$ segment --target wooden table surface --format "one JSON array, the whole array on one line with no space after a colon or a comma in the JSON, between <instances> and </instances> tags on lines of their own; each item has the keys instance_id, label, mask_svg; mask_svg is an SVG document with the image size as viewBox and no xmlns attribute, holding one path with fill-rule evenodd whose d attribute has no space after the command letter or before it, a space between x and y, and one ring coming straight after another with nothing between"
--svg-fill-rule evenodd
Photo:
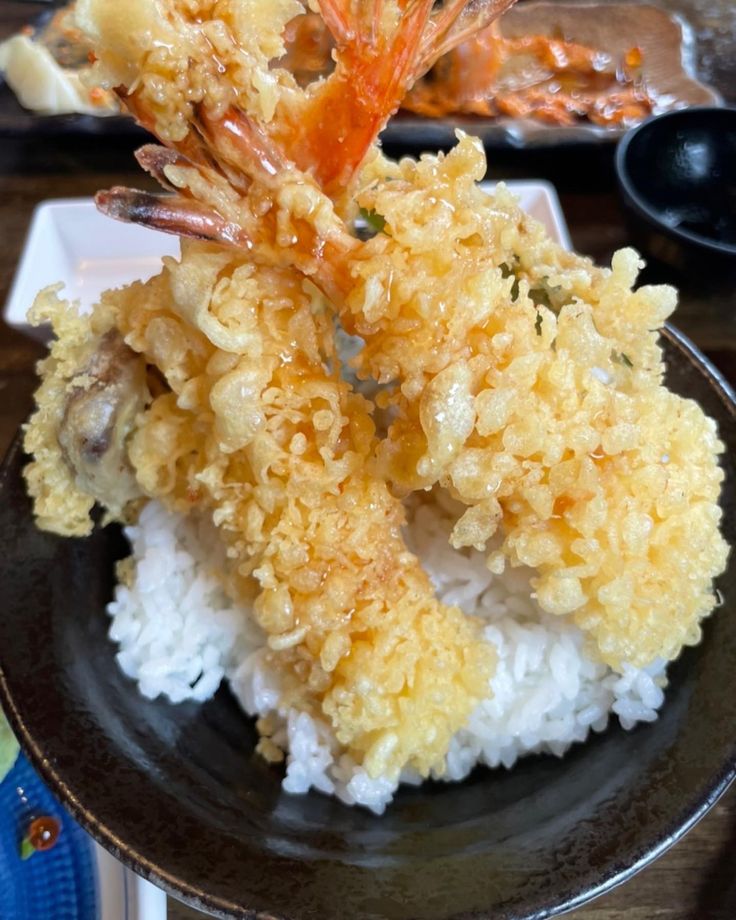
<instances>
[{"instance_id":1,"label":"wooden table surface","mask_svg":"<svg viewBox=\"0 0 736 920\"><path fill-rule=\"evenodd\" d=\"M580 920L736 920L736 791L734 787L678 845L626 884L568 915ZM147 180L134 165L130 139L47 138L42 140L0 137L0 304L5 301L34 206L46 198L89 195L113 184L147 185ZM615 187L610 149L600 153L537 154L497 153L491 159L490 177L527 178L550 178L557 186L576 249L605 263L614 249L629 242ZM676 322L712 357L732 382L736 381L736 294L705 295L686 284ZM30 410L34 379L33 365L42 352L40 346L0 321L0 453ZM705 36L703 62L725 95L736 91L736 5L729 0L678 0L667 5L689 15ZM14 28L32 5L0 1L0 37ZM171 900L169 907L169 920L183 920L200 915Z\"/></svg>"}]
</instances>

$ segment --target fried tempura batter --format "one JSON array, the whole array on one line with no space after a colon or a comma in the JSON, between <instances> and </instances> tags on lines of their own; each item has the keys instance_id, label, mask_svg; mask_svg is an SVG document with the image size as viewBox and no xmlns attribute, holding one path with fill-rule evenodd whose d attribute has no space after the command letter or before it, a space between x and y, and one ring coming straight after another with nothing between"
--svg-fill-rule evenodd
<instances>
[{"instance_id":1,"label":"fried tempura batter","mask_svg":"<svg viewBox=\"0 0 736 920\"><path fill-rule=\"evenodd\" d=\"M324 714L332 723L338 739L371 774L395 774L407 764L425 775L433 768L440 771L450 737L464 723L474 705L486 695L493 662L492 648L481 641L478 627L458 610L439 604L424 572L401 538L404 510L380 479L370 475L364 467L376 444L368 404L342 381L332 347L332 323L314 289L309 293L296 273L255 267L240 255L205 244L185 243L181 263L169 259L160 277L103 296L103 309L131 347L159 370L171 390L156 397L139 419L128 450L141 491L180 513L196 509L211 513L233 561L233 590L239 600L252 600L255 617L266 633L274 662L285 679L284 704ZM29 428L28 443L54 443L53 433L44 429L43 394L39 394L41 409ZM69 351L72 341L84 341L92 318L63 329L63 341L54 351ZM44 311L64 322L68 312L52 305ZM61 502L56 510L62 518L68 507ZM54 520L47 506L43 525Z\"/></svg>"},{"instance_id":2,"label":"fried tempura batter","mask_svg":"<svg viewBox=\"0 0 736 920\"><path fill-rule=\"evenodd\" d=\"M378 162L364 174L365 190L358 190L357 202L385 219L384 231L364 246L361 262L354 262L354 284L343 308L345 319L367 342L356 362L359 372L384 381L399 381L393 396L386 397L397 417L379 451L386 476L406 491L441 483L469 508L454 528L453 545L483 548L500 524L504 537L502 552L488 560L492 568L503 568L503 557L539 570L535 588L540 606L551 613L569 615L592 637L603 660L614 667L676 657L683 645L699 641L699 621L713 609L712 578L724 569L728 548L719 533L720 450L715 425L694 402L673 395L662 384L663 366L657 331L676 304L672 288L632 288L641 264L630 249L617 253L610 273L550 242L540 225L526 217L503 190L491 199L474 184L486 168L480 146L465 138L447 158Z\"/></svg>"},{"instance_id":3,"label":"fried tempura batter","mask_svg":"<svg viewBox=\"0 0 736 920\"><path fill-rule=\"evenodd\" d=\"M508 562L537 568L534 587L542 609L575 619L603 660L616 667L674 657L699 635L699 621L714 607L711 580L725 565L727 548L719 533L720 444L713 424L696 405L665 390L657 332L676 299L671 288L633 288L639 261L631 250L618 253L609 272L553 244L502 188L490 198L475 186L486 170L481 146L464 136L450 155L391 163L370 147L413 76L507 2L434 4L431 0L363 4L321 0L322 13L336 41L337 67L330 79L304 91L269 68L291 9L290 3L81 0L81 21L96 40L99 73L168 147L144 147L138 159L174 196L113 189L97 199L111 215L208 241L183 245L181 262L168 261L159 277L106 295L90 320L75 320L51 305L60 339L52 351L25 444L37 456L27 475L41 525L62 532L84 533L94 491L58 437L70 400L99 362L90 355L112 328L153 368L154 398L120 433L138 490L181 512L194 507L211 515L232 558L231 591L254 600L255 613L285 679L286 704L327 715L339 740L370 773L396 775L403 766L440 770L451 735L488 691L490 652L467 617L435 601L426 576L401 540L402 507L394 495L441 484L468 508L453 528L453 545L484 547L499 528L504 541L487 560L495 572ZM365 341L355 369L386 387L375 399L392 420L384 440L376 438L369 403L340 378L331 312ZM362 206L381 230L369 241L356 240L344 218Z\"/></svg>"},{"instance_id":4,"label":"fried tempura batter","mask_svg":"<svg viewBox=\"0 0 736 920\"><path fill-rule=\"evenodd\" d=\"M39 526L67 536L83 536L91 531L90 513L96 501L104 502L107 520L124 519L133 509L129 507L141 494L128 458L126 442L136 421L136 416L149 399L144 362L126 347L113 327L111 313L99 306L91 317L80 317L74 309L60 309L56 294L61 284L42 292L28 317L36 324L53 319L58 338L49 356L38 364L42 382L35 395L37 410L26 428L24 445L35 458L26 468L25 475Z\"/></svg>"}]
</instances>

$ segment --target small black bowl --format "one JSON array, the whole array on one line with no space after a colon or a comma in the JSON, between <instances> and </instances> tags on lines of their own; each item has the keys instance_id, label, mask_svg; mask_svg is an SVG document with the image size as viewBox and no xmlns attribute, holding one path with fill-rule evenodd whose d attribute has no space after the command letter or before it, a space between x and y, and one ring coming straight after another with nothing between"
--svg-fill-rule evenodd
<instances>
[{"instance_id":1,"label":"small black bowl","mask_svg":"<svg viewBox=\"0 0 736 920\"><path fill-rule=\"evenodd\" d=\"M646 254L688 276L696 270L700 277L712 283L736 279L736 108L697 107L671 112L648 120L624 136L616 151L616 169L634 243Z\"/></svg>"}]
</instances>

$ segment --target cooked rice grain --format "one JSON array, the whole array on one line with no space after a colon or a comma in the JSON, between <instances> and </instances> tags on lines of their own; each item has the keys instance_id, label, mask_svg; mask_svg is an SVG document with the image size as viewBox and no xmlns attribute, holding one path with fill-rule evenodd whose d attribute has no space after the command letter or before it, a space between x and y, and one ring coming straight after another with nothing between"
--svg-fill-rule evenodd
<instances>
[{"instance_id":1,"label":"cooked rice grain","mask_svg":"<svg viewBox=\"0 0 736 920\"><path fill-rule=\"evenodd\" d=\"M224 677L247 714L266 718L271 743L288 751L283 788L290 793L306 793L310 787L381 814L393 797L399 783L386 777L372 778L346 754L342 754L329 724L304 712L280 708L279 675L267 664L264 637L245 609L236 607L223 591L216 575L221 563L220 551L207 525L167 512L154 501L143 510L138 525L125 531L132 546L133 565L126 583L119 584L108 610L112 618L110 637L119 644L118 663L146 697L167 696L172 702L210 698ZM567 618L542 613L531 597L530 570L507 568L503 575L493 576L485 566L485 555L473 549L453 550L447 542L457 513L456 505L439 492L427 499L413 501L408 510L407 541L423 562L443 602L459 604L465 612L485 620L484 638L497 649L498 665L486 698L451 742L442 780L462 780L477 764L510 768L521 755L543 751L562 756L572 743L585 741L590 731L603 731L612 712L626 729L655 719L664 699L665 663L658 661L643 670L624 665L618 674L586 652L583 633ZM405 770L401 782L418 783L419 777Z\"/></svg>"}]
</instances>

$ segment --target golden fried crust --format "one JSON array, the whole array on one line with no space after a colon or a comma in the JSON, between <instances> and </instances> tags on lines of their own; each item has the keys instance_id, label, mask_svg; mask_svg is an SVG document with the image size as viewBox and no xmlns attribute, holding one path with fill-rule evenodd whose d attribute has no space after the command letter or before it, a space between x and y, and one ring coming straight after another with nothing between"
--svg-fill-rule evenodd
<instances>
[{"instance_id":1,"label":"golden fried crust","mask_svg":"<svg viewBox=\"0 0 736 920\"><path fill-rule=\"evenodd\" d=\"M700 620L713 609L712 580L725 566L728 549L719 532L720 443L715 425L696 404L671 394L662 384L663 364L657 331L675 305L675 293L667 287L632 289L641 263L631 249L616 253L610 272L556 246L502 187L490 198L473 183L486 168L481 150L467 137L448 156L394 164L375 159L357 201L385 218L385 226L354 263L355 286L344 308L347 319L367 341L356 361L358 374L399 383L384 399L396 419L379 448L380 468L401 492L441 484L468 508L453 530L453 545L483 548L499 527L505 539L488 563L497 572L508 562L535 567L540 574L534 583L539 604L548 612L571 617L588 634L592 650L614 668L676 657L683 645L698 641Z\"/></svg>"},{"instance_id":2,"label":"golden fried crust","mask_svg":"<svg viewBox=\"0 0 736 920\"><path fill-rule=\"evenodd\" d=\"M106 520L126 520L132 505L141 495L127 456L127 438L149 397L144 360L129 349L111 323L110 314L102 306L90 316L79 316L76 308L59 300L55 288L49 288L40 293L30 315L33 322L51 321L58 333L48 358L39 363L38 370L43 381L36 394L37 408L25 429L25 449L36 458L24 471L40 527L64 535L85 536L91 529L90 510L97 500L105 506Z\"/></svg>"},{"instance_id":3,"label":"golden fried crust","mask_svg":"<svg viewBox=\"0 0 736 920\"><path fill-rule=\"evenodd\" d=\"M49 355L37 365L41 383L35 394L36 410L24 428L24 449L35 458L23 470L29 493L33 500L37 523L40 528L66 536L85 536L93 530L90 514L95 499L77 486L73 471L66 462L58 439L59 428L63 419L72 379L91 354L97 337L93 331L91 318L79 316L78 312L58 297L61 284L46 288L39 293L29 314L32 323L52 322L58 337L51 346Z\"/></svg>"},{"instance_id":4,"label":"golden fried crust","mask_svg":"<svg viewBox=\"0 0 736 920\"><path fill-rule=\"evenodd\" d=\"M291 76L270 62L282 53L284 25L303 7L294 0L78 0L76 17L97 48L94 78L119 92L133 114L176 153L145 150L140 162L180 197L165 202L117 188L98 199L110 214L248 249L251 254L191 243L152 280L107 293L90 318L76 318L50 290L41 295L34 314L54 320L58 339L40 370L43 378L24 444L35 458L25 472L40 526L67 534L87 534L95 496L117 517L129 503L113 493L110 476L84 473L87 421L105 414L94 401L77 440L64 435L71 397L105 395L85 369L110 328L164 381L148 407L134 398L122 418L133 489L179 513L195 510L213 520L227 552L225 588L253 609L283 683L281 704L327 717L340 744L373 776L442 770L450 739L488 692L496 658L475 620L437 602L427 576L403 542L401 494L439 485L465 506L451 534L453 546L482 548L500 531L487 565L497 573L508 563L536 568L535 594L543 610L572 619L586 632L591 649L614 668L677 656L683 644L698 641L700 620L713 608L712 579L724 567L728 548L719 533L720 444L715 427L696 405L666 391L657 331L676 303L671 288L633 288L640 262L632 250L616 254L609 272L557 247L502 187L490 198L476 186L487 168L480 142L464 137L449 155L392 163L364 149L389 106L380 104L408 61L377 60L381 80L357 68L366 17L333 4L331 30L344 32L335 81L300 91ZM334 314L366 343L353 364L358 376L388 386L374 401L391 421L385 439L376 438L371 404L343 381L334 348ZM351 236L341 218L356 205L378 216L382 230L364 244ZM370 32L394 26L405 4L378 4ZM365 134L344 134L355 112L374 112ZM354 197L345 189L360 161L365 165ZM263 756L279 758L264 722ZM328 305L306 278L335 301Z\"/></svg>"},{"instance_id":5,"label":"golden fried crust","mask_svg":"<svg viewBox=\"0 0 736 920\"><path fill-rule=\"evenodd\" d=\"M204 103L215 118L233 102L255 113L264 121L269 121L284 90L296 86L292 76L282 69L269 70L269 61L285 53L283 31L286 23L304 9L296 0L191 0L182 3L169 0L128 0L119 4L105 0L80 0L76 5L76 21L94 44L97 60L90 81L109 88L137 85L138 102L148 114L159 138L178 141L187 134L197 106Z\"/></svg>"},{"instance_id":6,"label":"golden fried crust","mask_svg":"<svg viewBox=\"0 0 736 920\"><path fill-rule=\"evenodd\" d=\"M426 775L432 768L441 771L449 740L487 692L495 656L473 620L437 602L430 582L402 539L403 506L367 468L376 443L369 404L341 379L333 349L333 322L316 290L290 270L258 268L237 255L207 244L184 244L181 263L168 259L163 273L144 285L107 294L106 302L127 342L159 368L170 390L153 399L131 440L129 452L142 490L178 512L201 509L214 519L231 558L230 590L243 600L255 597L253 612L267 636L271 657L283 680L282 704L321 714L331 722L337 738L371 774L395 774L407 764Z\"/></svg>"}]
</instances>

